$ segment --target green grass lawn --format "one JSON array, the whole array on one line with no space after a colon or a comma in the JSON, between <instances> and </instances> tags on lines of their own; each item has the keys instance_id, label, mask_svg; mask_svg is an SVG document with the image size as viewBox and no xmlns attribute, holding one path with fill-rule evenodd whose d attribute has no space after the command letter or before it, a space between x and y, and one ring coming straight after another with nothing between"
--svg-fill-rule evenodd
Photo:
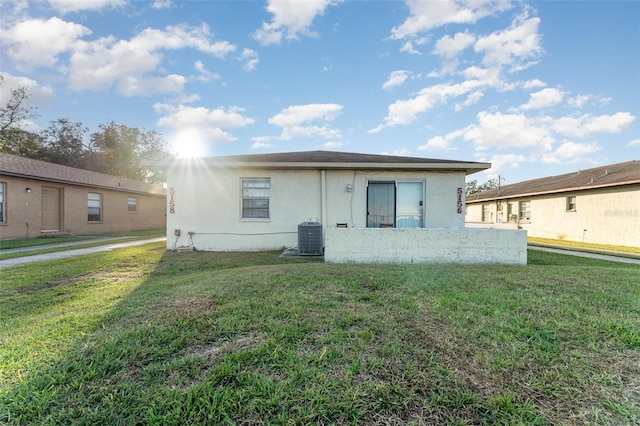
<instances>
[{"instance_id":1,"label":"green grass lawn","mask_svg":"<svg viewBox=\"0 0 640 426\"><path fill-rule=\"evenodd\" d=\"M166 253L163 242L110 252L3 269L0 278L0 423L15 424L430 424L538 424L640 424L640 267L530 250L528 266L380 265L330 265L313 258L281 258L278 253Z\"/></svg>"}]
</instances>

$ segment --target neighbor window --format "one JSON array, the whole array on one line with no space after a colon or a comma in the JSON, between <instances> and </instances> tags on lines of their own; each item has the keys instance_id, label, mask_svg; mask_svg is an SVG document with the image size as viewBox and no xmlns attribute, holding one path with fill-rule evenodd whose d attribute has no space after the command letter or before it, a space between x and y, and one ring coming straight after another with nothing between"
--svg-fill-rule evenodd
<instances>
[{"instance_id":1,"label":"neighbor window","mask_svg":"<svg viewBox=\"0 0 640 426\"><path fill-rule=\"evenodd\" d=\"M138 211L138 199L134 197L128 197L128 212L131 213L137 213Z\"/></svg>"},{"instance_id":2,"label":"neighbor window","mask_svg":"<svg viewBox=\"0 0 640 426\"><path fill-rule=\"evenodd\" d=\"M89 192L88 195L88 222L102 222L102 194Z\"/></svg>"},{"instance_id":3,"label":"neighbor window","mask_svg":"<svg viewBox=\"0 0 640 426\"><path fill-rule=\"evenodd\" d=\"M520 221L523 222L530 222L531 218L531 212L530 201L521 201L520 204Z\"/></svg>"},{"instance_id":4,"label":"neighbor window","mask_svg":"<svg viewBox=\"0 0 640 426\"><path fill-rule=\"evenodd\" d=\"M5 198L6 190L5 192L6 185L4 182L0 182L0 223L6 223L6 207Z\"/></svg>"},{"instance_id":5,"label":"neighbor window","mask_svg":"<svg viewBox=\"0 0 640 426\"><path fill-rule=\"evenodd\" d=\"M242 200L241 213L243 219L268 219L270 216L269 208L270 192L270 178L242 178Z\"/></svg>"},{"instance_id":6,"label":"neighbor window","mask_svg":"<svg viewBox=\"0 0 640 426\"><path fill-rule=\"evenodd\" d=\"M483 204L482 209L482 221L485 222L492 222L491 204Z\"/></svg>"},{"instance_id":7,"label":"neighbor window","mask_svg":"<svg viewBox=\"0 0 640 426\"><path fill-rule=\"evenodd\" d=\"M575 196L571 196L566 198L566 210L569 211L575 211L576 209L576 198Z\"/></svg>"},{"instance_id":8,"label":"neighbor window","mask_svg":"<svg viewBox=\"0 0 640 426\"><path fill-rule=\"evenodd\" d=\"M420 228L424 227L423 220L423 207L424 191L423 182L369 182L367 192L367 227L374 228L396 227L399 228Z\"/></svg>"}]
</instances>

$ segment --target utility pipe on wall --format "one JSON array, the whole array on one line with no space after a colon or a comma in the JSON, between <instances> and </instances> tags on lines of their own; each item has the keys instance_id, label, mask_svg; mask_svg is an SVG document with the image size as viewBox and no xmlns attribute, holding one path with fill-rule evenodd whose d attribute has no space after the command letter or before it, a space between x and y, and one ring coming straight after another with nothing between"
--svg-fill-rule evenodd
<instances>
[{"instance_id":1,"label":"utility pipe on wall","mask_svg":"<svg viewBox=\"0 0 640 426\"><path fill-rule=\"evenodd\" d=\"M323 232L323 242L324 240L324 230L327 224L326 219L327 221L327 201L326 196L327 198L326 187L326 170L321 170L321 221Z\"/></svg>"}]
</instances>

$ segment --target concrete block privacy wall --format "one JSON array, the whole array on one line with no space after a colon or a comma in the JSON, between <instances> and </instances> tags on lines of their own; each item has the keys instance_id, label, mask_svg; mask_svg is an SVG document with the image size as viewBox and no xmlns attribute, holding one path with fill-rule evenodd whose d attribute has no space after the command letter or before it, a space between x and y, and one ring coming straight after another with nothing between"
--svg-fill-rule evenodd
<instances>
[{"instance_id":1,"label":"concrete block privacy wall","mask_svg":"<svg viewBox=\"0 0 640 426\"><path fill-rule=\"evenodd\" d=\"M329 263L386 263L391 264L424 263L488 264L502 264L523 265L527 264L527 235L525 230L493 229L422 229L326 228L325 233L325 261Z\"/></svg>"}]
</instances>

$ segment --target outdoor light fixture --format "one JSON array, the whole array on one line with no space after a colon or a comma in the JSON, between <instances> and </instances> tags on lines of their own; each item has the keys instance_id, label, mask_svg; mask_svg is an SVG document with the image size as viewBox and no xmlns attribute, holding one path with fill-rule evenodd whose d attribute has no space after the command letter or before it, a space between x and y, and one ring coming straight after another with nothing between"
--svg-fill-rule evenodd
<instances>
[{"instance_id":1,"label":"outdoor light fixture","mask_svg":"<svg viewBox=\"0 0 640 426\"><path fill-rule=\"evenodd\" d=\"M351 192L352 190L352 186L351 184L347 184L346 188L347 192Z\"/></svg>"},{"instance_id":2,"label":"outdoor light fixture","mask_svg":"<svg viewBox=\"0 0 640 426\"><path fill-rule=\"evenodd\" d=\"M29 187L27 187L26 190L27 193L30 193L31 192L31 188Z\"/></svg>"}]
</instances>

